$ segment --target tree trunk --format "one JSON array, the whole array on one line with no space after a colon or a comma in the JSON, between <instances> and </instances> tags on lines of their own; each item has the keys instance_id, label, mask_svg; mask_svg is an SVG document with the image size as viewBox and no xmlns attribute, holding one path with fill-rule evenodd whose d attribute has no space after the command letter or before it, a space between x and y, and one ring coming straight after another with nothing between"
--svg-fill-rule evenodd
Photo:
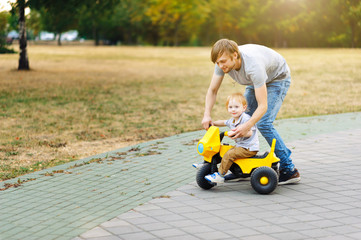
<instances>
[{"instance_id":1,"label":"tree trunk","mask_svg":"<svg viewBox=\"0 0 361 240\"><path fill-rule=\"evenodd\" d=\"M19 40L20 50L19 63L18 70L29 70L29 63L27 53L27 42L26 35L25 16L25 0L18 0L19 12Z\"/></svg>"},{"instance_id":2,"label":"tree trunk","mask_svg":"<svg viewBox=\"0 0 361 240\"><path fill-rule=\"evenodd\" d=\"M61 43L61 33L59 33L58 36L58 43L57 41L58 46L59 46L63 45Z\"/></svg>"},{"instance_id":3,"label":"tree trunk","mask_svg":"<svg viewBox=\"0 0 361 240\"><path fill-rule=\"evenodd\" d=\"M351 48L355 48L356 46L355 36L356 28L356 22L355 24L352 20L350 25L351 31Z\"/></svg>"},{"instance_id":4,"label":"tree trunk","mask_svg":"<svg viewBox=\"0 0 361 240\"><path fill-rule=\"evenodd\" d=\"M173 42L174 46L178 46L179 45L179 41L178 36L180 23L182 22L182 16L180 16L175 23L174 33L173 34Z\"/></svg>"},{"instance_id":5,"label":"tree trunk","mask_svg":"<svg viewBox=\"0 0 361 240\"><path fill-rule=\"evenodd\" d=\"M95 20L93 20L92 27L92 32L95 46L99 46L99 35L97 25L95 22Z\"/></svg>"}]
</instances>

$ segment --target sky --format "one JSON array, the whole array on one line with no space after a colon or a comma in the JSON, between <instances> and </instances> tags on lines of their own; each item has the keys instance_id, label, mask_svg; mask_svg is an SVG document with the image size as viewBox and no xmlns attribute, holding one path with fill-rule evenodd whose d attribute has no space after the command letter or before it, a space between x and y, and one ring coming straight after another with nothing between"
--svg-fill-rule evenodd
<instances>
[{"instance_id":1,"label":"sky","mask_svg":"<svg viewBox=\"0 0 361 240\"><path fill-rule=\"evenodd\" d=\"M16 0L0 0L0 12L3 11L9 11L11 10L11 6L9 2L16 2ZM28 9L27 7L25 10L25 15L27 15L30 11L29 7Z\"/></svg>"},{"instance_id":2,"label":"sky","mask_svg":"<svg viewBox=\"0 0 361 240\"><path fill-rule=\"evenodd\" d=\"M11 7L9 3L9 0L0 0L0 11L7 11L11 10ZM10 1L13 2L15 1Z\"/></svg>"}]
</instances>

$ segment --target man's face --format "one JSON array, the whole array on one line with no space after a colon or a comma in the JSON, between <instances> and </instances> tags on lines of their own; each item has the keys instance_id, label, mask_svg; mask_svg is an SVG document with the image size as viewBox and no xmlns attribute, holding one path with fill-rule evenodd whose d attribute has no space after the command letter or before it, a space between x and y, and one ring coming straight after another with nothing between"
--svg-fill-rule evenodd
<instances>
[{"instance_id":1,"label":"man's face","mask_svg":"<svg viewBox=\"0 0 361 240\"><path fill-rule=\"evenodd\" d=\"M235 68L236 62L237 53L231 54L225 52L217 59L216 64L224 71L222 72L226 73L230 72L233 69Z\"/></svg>"}]
</instances>

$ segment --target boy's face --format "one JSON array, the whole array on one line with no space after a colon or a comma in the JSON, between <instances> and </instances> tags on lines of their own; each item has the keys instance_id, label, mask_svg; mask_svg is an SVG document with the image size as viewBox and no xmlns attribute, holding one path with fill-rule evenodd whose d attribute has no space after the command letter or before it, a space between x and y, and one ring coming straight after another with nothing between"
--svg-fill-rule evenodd
<instances>
[{"instance_id":1,"label":"boy's face","mask_svg":"<svg viewBox=\"0 0 361 240\"><path fill-rule=\"evenodd\" d=\"M230 99L229 103L228 104L228 111L231 115L232 117L236 119L240 117L243 112L245 111L247 106L242 104L242 103L234 99Z\"/></svg>"},{"instance_id":2,"label":"boy's face","mask_svg":"<svg viewBox=\"0 0 361 240\"><path fill-rule=\"evenodd\" d=\"M232 54L230 54L226 52L225 52L217 59L216 63L219 67L220 68L222 69L224 73L228 73L233 69L234 69L236 64L237 54L236 52Z\"/></svg>"}]
</instances>

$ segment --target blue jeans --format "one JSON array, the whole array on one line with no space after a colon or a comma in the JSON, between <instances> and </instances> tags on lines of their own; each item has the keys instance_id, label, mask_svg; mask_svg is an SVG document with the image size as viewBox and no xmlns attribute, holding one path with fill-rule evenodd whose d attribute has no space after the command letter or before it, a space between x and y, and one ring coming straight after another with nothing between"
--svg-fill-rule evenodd
<instances>
[{"instance_id":1,"label":"blue jeans","mask_svg":"<svg viewBox=\"0 0 361 240\"><path fill-rule=\"evenodd\" d=\"M280 158L280 169L287 169L291 170L295 167L290 157L291 152L286 146L284 142L273 125L273 123L280 108L286 95L289 88L291 82L291 78L283 79L285 80L269 83L267 85L267 98L268 106L267 111L264 116L260 119L256 125L258 129L267 142L271 146L273 140L275 137L276 141L275 153L278 158ZM245 97L247 100L248 106L247 113L252 116L258 105L255 95L254 86L247 86L245 92Z\"/></svg>"}]
</instances>

